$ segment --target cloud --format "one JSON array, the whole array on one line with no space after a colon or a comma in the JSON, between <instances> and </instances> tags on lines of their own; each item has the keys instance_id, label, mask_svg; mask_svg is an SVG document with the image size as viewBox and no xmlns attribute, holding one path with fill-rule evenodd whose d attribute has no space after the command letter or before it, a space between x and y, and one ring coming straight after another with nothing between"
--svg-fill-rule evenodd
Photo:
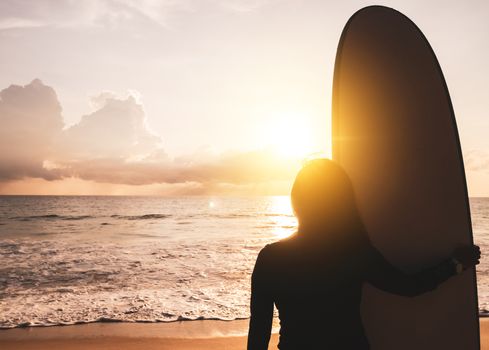
<instances>
[{"instance_id":1,"label":"cloud","mask_svg":"<svg viewBox=\"0 0 489 350\"><path fill-rule=\"evenodd\" d=\"M296 170L295 163L275 155L270 149L245 152L228 152L216 156L198 157L187 156L183 158L170 159L168 158L155 161L150 158L137 161L128 161L124 159L110 158L103 158L69 162L63 164L70 170L65 171L67 175L93 181L119 184L142 185L158 183L178 184L183 183L198 183L207 188L215 187L219 184L235 185L254 184L265 182L284 180L289 180L291 176Z\"/></svg>"},{"instance_id":2,"label":"cloud","mask_svg":"<svg viewBox=\"0 0 489 350\"><path fill-rule=\"evenodd\" d=\"M163 24L167 15L181 7L180 2L172 0L87 0L80 1L60 0L45 0L29 1L5 0L0 3L0 29L13 29L43 26L60 27L91 26L113 26L126 21L142 17Z\"/></svg>"},{"instance_id":3,"label":"cloud","mask_svg":"<svg viewBox=\"0 0 489 350\"><path fill-rule=\"evenodd\" d=\"M464 153L464 163L466 170L471 171L485 172L489 173L489 152L481 150L472 149Z\"/></svg>"},{"instance_id":4,"label":"cloud","mask_svg":"<svg viewBox=\"0 0 489 350\"><path fill-rule=\"evenodd\" d=\"M49 0L29 1L5 0L0 3L0 23L3 23L2 29L14 29L47 26L69 26L92 23L103 8L100 1L98 4L96 0L76 1L65 1Z\"/></svg>"},{"instance_id":5,"label":"cloud","mask_svg":"<svg viewBox=\"0 0 489 350\"><path fill-rule=\"evenodd\" d=\"M0 20L0 30L14 29L27 28L33 28L40 27L44 26L44 23L29 19L19 18L15 18L9 17L11 18L4 18Z\"/></svg>"},{"instance_id":6,"label":"cloud","mask_svg":"<svg viewBox=\"0 0 489 350\"><path fill-rule=\"evenodd\" d=\"M278 0L215 0L214 2L218 4L222 8L231 12L244 13L254 11L258 9L271 3L278 2Z\"/></svg>"},{"instance_id":7,"label":"cloud","mask_svg":"<svg viewBox=\"0 0 489 350\"><path fill-rule=\"evenodd\" d=\"M147 125L146 118L142 105L137 102L137 97L131 95L124 99L117 98L114 94L105 92L100 95L92 98L92 105L98 109L91 114L82 117L81 121L63 132L57 144L58 149L63 150L57 155L63 160L76 161L96 159L132 159L145 158L157 152L162 155L162 141L160 137L150 131Z\"/></svg>"},{"instance_id":8,"label":"cloud","mask_svg":"<svg viewBox=\"0 0 489 350\"><path fill-rule=\"evenodd\" d=\"M278 156L270 148L243 152L232 151L217 153L207 149L201 149L193 153L172 158L164 151L162 138L149 128L143 106L135 92L121 98L110 92L104 92L92 98L91 105L95 109L93 113L83 116L77 124L64 129L60 106L55 91L37 79L25 86L12 85L0 93L0 120L2 124L0 131L0 181L28 178L41 178L47 180L74 178L108 184L141 185L166 184L178 185L179 191L185 186L190 193L208 193L214 191L220 192L240 189L247 192L250 188L269 186L272 182L289 180L298 168L298 163Z\"/></svg>"},{"instance_id":9,"label":"cloud","mask_svg":"<svg viewBox=\"0 0 489 350\"><path fill-rule=\"evenodd\" d=\"M50 157L53 151L52 147L54 139L62 133L63 123L60 106L55 92L52 88L44 85L41 81L36 79L26 86L12 85L0 92L0 180L17 179L24 177L39 177L50 180L60 178L59 172L46 170L43 166L43 162Z\"/></svg>"},{"instance_id":10,"label":"cloud","mask_svg":"<svg viewBox=\"0 0 489 350\"><path fill-rule=\"evenodd\" d=\"M241 13L253 11L269 3L278 0L85 0L81 1L63 0L38 0L34 1L4 0L0 2L0 30L19 29L47 26L60 27L96 26L113 28L130 21L138 20L147 21L164 26L168 25L169 17L182 12L195 12L202 9L210 10L221 9L230 12L237 12Z\"/></svg>"}]
</instances>

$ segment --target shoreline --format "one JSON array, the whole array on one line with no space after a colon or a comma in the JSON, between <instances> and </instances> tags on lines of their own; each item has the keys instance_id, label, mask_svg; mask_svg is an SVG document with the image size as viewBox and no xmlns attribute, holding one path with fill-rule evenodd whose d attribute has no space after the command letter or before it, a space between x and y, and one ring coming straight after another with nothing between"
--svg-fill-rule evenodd
<instances>
[{"instance_id":1,"label":"shoreline","mask_svg":"<svg viewBox=\"0 0 489 350\"><path fill-rule=\"evenodd\" d=\"M54 328L58 329L62 327L79 326L86 326L100 324L134 324L137 329L138 325L156 325L152 327L158 327L159 324L166 325L176 324L181 325L189 323L196 323L198 324L204 322L209 324L213 323L217 325L246 323L248 326L249 318L226 319L212 318L198 318L196 319L180 319L168 321L155 321L137 320L133 321L129 320L109 319L100 319L92 321L70 323L37 324L26 323L11 327L0 327L0 333L5 330L26 329L37 329ZM273 323L273 332L278 332L279 326L279 322L278 317L274 316ZM480 312L478 316L481 319L489 319L489 311L484 310L484 312ZM237 327L218 326L217 329L221 330L232 329ZM169 326L162 326L166 328L175 330L175 327ZM176 327L183 329L184 325ZM95 330L99 326L93 326Z\"/></svg>"},{"instance_id":2,"label":"shoreline","mask_svg":"<svg viewBox=\"0 0 489 350\"><path fill-rule=\"evenodd\" d=\"M66 349L70 350L93 349L117 349L134 350L138 349L181 350L200 349L204 350L219 349L242 349L246 347L248 325L249 319L232 321L210 320L182 321L153 323L135 322L99 322L83 324L42 327L31 327L4 329L0 330L0 349L5 350L15 349L22 350L47 350ZM279 336L275 333L271 337L270 348L276 348ZM278 325L274 320L274 329L277 330Z\"/></svg>"},{"instance_id":3,"label":"shoreline","mask_svg":"<svg viewBox=\"0 0 489 350\"><path fill-rule=\"evenodd\" d=\"M0 345L3 340L15 340L24 339L28 340L59 339L116 337L141 338L139 337L153 338L182 338L187 339L198 338L235 337L244 336L247 334L249 319L243 319L241 320L190 320L166 322L94 322L79 324L44 326L34 326L0 329ZM274 320L274 328L278 328L278 320Z\"/></svg>"},{"instance_id":4,"label":"shoreline","mask_svg":"<svg viewBox=\"0 0 489 350\"><path fill-rule=\"evenodd\" d=\"M48 350L65 349L70 350L93 349L97 350L108 349L134 350L139 349L158 349L163 350L170 349L181 350L200 349L204 350L219 349L244 349L246 346L248 325L249 319L232 321L210 320L180 321L160 323L126 322L100 322L84 324L58 326L14 328L0 330L0 349L5 350L15 349L22 350ZM489 350L489 318L480 316L481 350ZM274 319L274 331L271 338L269 349L276 349L278 341L278 320Z\"/></svg>"}]
</instances>

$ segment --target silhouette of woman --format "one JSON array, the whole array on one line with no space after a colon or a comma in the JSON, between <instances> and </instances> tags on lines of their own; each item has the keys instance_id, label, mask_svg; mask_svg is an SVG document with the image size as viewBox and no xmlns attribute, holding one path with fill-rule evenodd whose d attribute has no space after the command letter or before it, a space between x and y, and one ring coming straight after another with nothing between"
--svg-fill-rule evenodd
<instances>
[{"instance_id":1,"label":"silhouette of woman","mask_svg":"<svg viewBox=\"0 0 489 350\"><path fill-rule=\"evenodd\" d=\"M328 159L315 159L307 163L299 172L292 187L291 196L292 206L298 221L298 231L288 238L265 246L258 255L252 276L251 315L248 339L248 350L260 350L268 348L271 330L274 303L278 309L281 328L278 348L283 350L294 349L352 349L359 350L370 349L362 324L360 314L361 288L365 281L384 291L405 296L413 296L432 290L451 276L479 263L480 251L478 246L463 246L455 250L452 255L437 265L413 274L407 274L391 265L369 241L355 203L353 188L349 178L340 166Z\"/></svg>"}]
</instances>

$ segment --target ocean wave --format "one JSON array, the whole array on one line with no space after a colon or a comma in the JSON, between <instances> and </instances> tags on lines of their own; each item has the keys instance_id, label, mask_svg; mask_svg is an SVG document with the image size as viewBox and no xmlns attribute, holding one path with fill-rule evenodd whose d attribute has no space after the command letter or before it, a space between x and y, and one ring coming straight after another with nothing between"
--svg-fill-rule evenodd
<instances>
[{"instance_id":1,"label":"ocean wave","mask_svg":"<svg viewBox=\"0 0 489 350\"><path fill-rule=\"evenodd\" d=\"M65 326L70 325L75 325L95 323L167 323L203 320L226 321L232 321L249 319L249 317L234 317L232 318L208 316L202 316L190 317L182 315L175 315L163 312L161 318L147 319L128 319L123 317L119 318L107 317L100 317L88 320L68 321L49 321L43 322L31 321L33 322L27 321L16 324L15 323L5 324L0 324L0 329L12 329L16 328L39 327Z\"/></svg>"},{"instance_id":2,"label":"ocean wave","mask_svg":"<svg viewBox=\"0 0 489 350\"><path fill-rule=\"evenodd\" d=\"M22 221L47 220L61 220L72 221L108 217L115 219L126 220L157 220L172 217L172 214L150 213L151 214L133 215L127 215L113 214L109 216L78 215L45 214L43 215L15 216L8 217L9 220ZM266 217L292 217L292 215L276 213L266 213L262 214L254 213L250 214L246 213L212 213L208 214L203 214L199 215L193 214L189 214L184 216L186 219L200 216L210 218L230 219L249 218L255 218L259 216ZM0 225L5 225L5 223L0 223Z\"/></svg>"},{"instance_id":3,"label":"ocean wave","mask_svg":"<svg viewBox=\"0 0 489 350\"><path fill-rule=\"evenodd\" d=\"M479 311L479 317L489 317L489 310L488 310L484 308L480 308Z\"/></svg>"},{"instance_id":4,"label":"ocean wave","mask_svg":"<svg viewBox=\"0 0 489 350\"><path fill-rule=\"evenodd\" d=\"M110 216L113 217L111 218L130 220L144 220L159 219L163 219L171 217L171 215L169 214L154 214L134 215L121 215L115 214Z\"/></svg>"},{"instance_id":5,"label":"ocean wave","mask_svg":"<svg viewBox=\"0 0 489 350\"><path fill-rule=\"evenodd\" d=\"M235 213L212 213L208 214L204 214L203 216L205 217L212 218L233 219L240 218L245 218L254 217L257 215L255 214Z\"/></svg>"},{"instance_id":6,"label":"ocean wave","mask_svg":"<svg viewBox=\"0 0 489 350\"><path fill-rule=\"evenodd\" d=\"M39 220L81 220L94 218L94 216L88 215L65 215L51 214L47 214L45 215L20 216L9 217L9 219L14 220L22 221Z\"/></svg>"},{"instance_id":7,"label":"ocean wave","mask_svg":"<svg viewBox=\"0 0 489 350\"><path fill-rule=\"evenodd\" d=\"M294 215L286 213L262 213L261 216L268 217L293 217Z\"/></svg>"},{"instance_id":8,"label":"ocean wave","mask_svg":"<svg viewBox=\"0 0 489 350\"><path fill-rule=\"evenodd\" d=\"M249 317L249 286L251 270L258 250L243 250L243 242L239 240L219 240L210 245L204 240L163 240L159 237L150 241L144 240L119 241L115 242L103 240L90 242L61 240L32 240L28 239L0 240L0 252L5 264L0 275L0 328L48 326L98 322L165 322L204 319L232 320Z\"/></svg>"},{"instance_id":9,"label":"ocean wave","mask_svg":"<svg viewBox=\"0 0 489 350\"><path fill-rule=\"evenodd\" d=\"M66 221L75 220L81 220L98 218L97 216L87 215L71 215L49 214L43 215L19 216L14 216L7 218L11 220L22 221L45 220L68 220ZM111 218L125 220L141 220L164 219L172 216L169 214L154 214L132 215L122 215L114 214L110 216ZM104 217L103 215L99 217Z\"/></svg>"},{"instance_id":10,"label":"ocean wave","mask_svg":"<svg viewBox=\"0 0 489 350\"><path fill-rule=\"evenodd\" d=\"M202 320L223 321L236 321L249 319L249 317L238 317L228 318L224 317L202 316L191 317L180 315L175 315L163 312L161 318L147 319L131 319L107 317L100 317L89 320L67 321L54 321L40 322L32 321L34 322L27 321L15 324L16 323L4 324L0 324L0 330L4 330L17 328L38 327L47 327L60 326L77 325L95 323L164 323L181 322ZM478 316L482 318L489 317L489 314L487 310L480 310ZM277 319L277 314L273 316Z\"/></svg>"}]
</instances>

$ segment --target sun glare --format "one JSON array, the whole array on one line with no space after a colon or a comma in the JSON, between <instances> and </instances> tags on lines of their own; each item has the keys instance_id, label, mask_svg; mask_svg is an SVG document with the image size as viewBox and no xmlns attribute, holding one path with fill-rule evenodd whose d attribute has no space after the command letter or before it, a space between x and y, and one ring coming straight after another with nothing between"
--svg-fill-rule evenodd
<instances>
[{"instance_id":1,"label":"sun glare","mask_svg":"<svg viewBox=\"0 0 489 350\"><path fill-rule=\"evenodd\" d=\"M263 130L263 143L268 146L270 146L280 154L280 155L288 157L303 157L314 150L312 141L313 137L312 129L308 117L300 113L281 113L267 120Z\"/></svg>"}]
</instances>

